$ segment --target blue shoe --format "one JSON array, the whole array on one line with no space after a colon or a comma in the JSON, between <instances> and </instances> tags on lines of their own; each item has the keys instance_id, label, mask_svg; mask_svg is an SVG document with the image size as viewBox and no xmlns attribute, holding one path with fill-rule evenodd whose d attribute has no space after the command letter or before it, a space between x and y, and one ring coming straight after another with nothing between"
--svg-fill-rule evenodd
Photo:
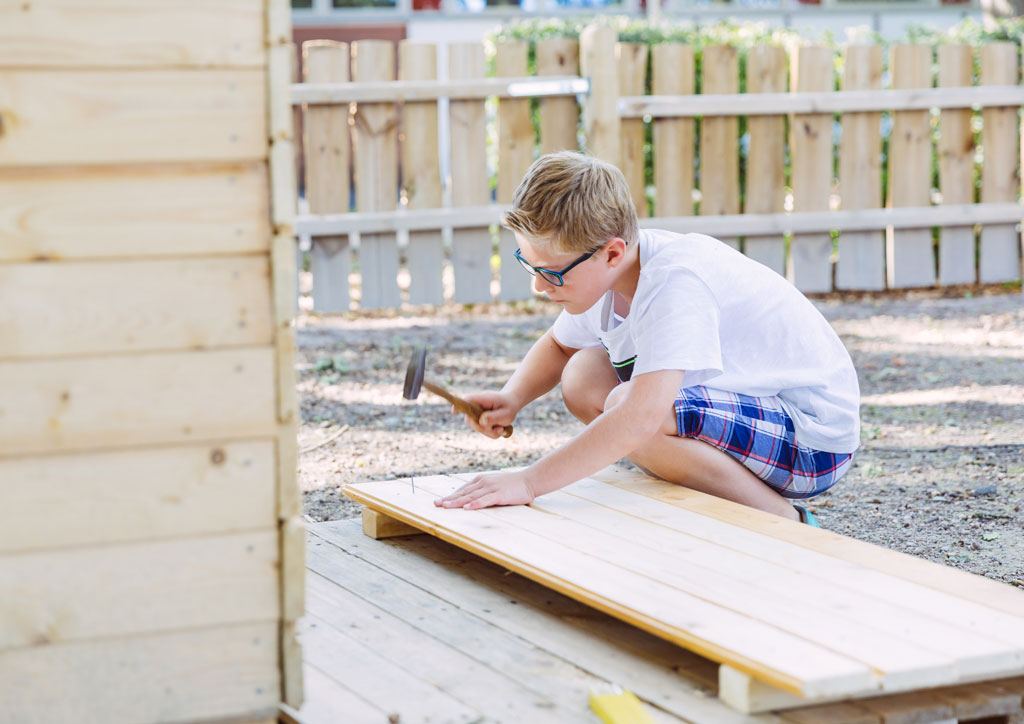
<instances>
[{"instance_id":1,"label":"blue shoe","mask_svg":"<svg viewBox=\"0 0 1024 724\"><path fill-rule=\"evenodd\" d=\"M816 528L821 528L815 516L809 511L803 507L798 505L794 505L800 516L801 522Z\"/></svg>"}]
</instances>

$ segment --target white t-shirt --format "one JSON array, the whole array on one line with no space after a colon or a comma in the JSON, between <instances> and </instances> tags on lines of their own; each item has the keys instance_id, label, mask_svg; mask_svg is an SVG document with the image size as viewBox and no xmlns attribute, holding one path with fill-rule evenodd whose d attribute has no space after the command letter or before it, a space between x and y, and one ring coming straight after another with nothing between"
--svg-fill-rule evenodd
<instances>
[{"instance_id":1,"label":"white t-shirt","mask_svg":"<svg viewBox=\"0 0 1024 724\"><path fill-rule=\"evenodd\" d=\"M714 238L699 234L684 234L648 229L639 233L640 276L629 314L623 318L614 313L614 293L610 291L586 312L575 316L563 310L551 329L557 341L570 348L605 347L621 379L663 369L686 370L682 387L701 385L754 397L777 396L793 420L798 444L832 453L851 453L858 447L860 434L858 381L850 356L831 326L810 302L784 278Z\"/></svg>"}]
</instances>

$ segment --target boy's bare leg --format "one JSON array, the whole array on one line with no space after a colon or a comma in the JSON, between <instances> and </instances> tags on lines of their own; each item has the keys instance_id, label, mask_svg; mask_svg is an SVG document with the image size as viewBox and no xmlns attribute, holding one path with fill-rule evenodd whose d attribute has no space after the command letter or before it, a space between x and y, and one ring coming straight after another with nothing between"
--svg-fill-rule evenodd
<instances>
[{"instance_id":1,"label":"boy's bare leg","mask_svg":"<svg viewBox=\"0 0 1024 724\"><path fill-rule=\"evenodd\" d=\"M799 514L789 501L761 480L730 455L701 440L678 437L674 412L670 408L658 434L647 444L630 455L629 459L650 474L667 481L794 520L799 520ZM568 410L584 423L589 423L608 407L612 407L624 398L625 387L616 387L617 378L605 352L601 347L578 351L569 361L562 376L562 393Z\"/></svg>"}]
</instances>

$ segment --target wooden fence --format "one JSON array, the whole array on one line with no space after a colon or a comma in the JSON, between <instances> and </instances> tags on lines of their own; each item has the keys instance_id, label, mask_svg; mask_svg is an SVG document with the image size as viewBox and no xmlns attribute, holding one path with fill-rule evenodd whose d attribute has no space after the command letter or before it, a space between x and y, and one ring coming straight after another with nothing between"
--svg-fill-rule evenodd
<instances>
[{"instance_id":1,"label":"wooden fence","mask_svg":"<svg viewBox=\"0 0 1024 724\"><path fill-rule=\"evenodd\" d=\"M529 279L510 258L515 241L505 229L492 232L527 166L540 153L582 145L584 151L619 165L627 179L643 226L712 234L788 277L806 293L1017 281L1021 278L1019 109L1024 102L1016 44L917 46L847 46L838 55L827 46L755 47L745 54L730 46L705 46L700 58L691 46L618 43L613 29L594 25L575 40L549 39L536 43L536 77L527 77L528 45L524 40L496 45L496 78L487 78L483 44L454 44L447 47L447 80L438 80L438 46L405 40L396 48L384 41L305 43L305 82L293 86L293 102L305 112L306 191L309 213L298 218L297 233L310 236L314 310L335 311L351 307L351 280L361 308L492 301L529 298ZM447 100L451 154L442 159L438 120ZM497 112L489 120L486 97L497 97ZM488 123L493 123L497 149L488 147ZM531 98L539 98L536 118L531 113ZM450 289L441 283L450 264ZM355 258L350 238L360 235Z\"/></svg>"}]
</instances>

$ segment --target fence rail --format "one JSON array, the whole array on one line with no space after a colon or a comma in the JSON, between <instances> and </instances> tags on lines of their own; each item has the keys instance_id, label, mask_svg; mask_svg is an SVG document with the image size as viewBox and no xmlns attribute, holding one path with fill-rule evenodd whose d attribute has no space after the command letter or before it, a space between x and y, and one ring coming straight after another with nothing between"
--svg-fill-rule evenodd
<instances>
[{"instance_id":1,"label":"fence rail","mask_svg":"<svg viewBox=\"0 0 1024 724\"><path fill-rule=\"evenodd\" d=\"M789 278L805 292L1015 281L1021 278L1019 112L1024 96L1019 80L1019 49L1011 43L991 43L977 51L967 46L894 45L886 58L880 45L845 47L837 86L834 51L820 46L753 48L741 65L738 48L707 46L699 63L692 46L619 44L610 28L591 27L580 38L539 40L534 51L537 76L527 76L527 43L498 43L494 63L498 77L487 78L482 44L449 45L447 74L439 71L435 44L405 41L397 47L382 41L305 43L306 78L293 86L293 102L304 114L308 213L297 218L297 233L310 237L314 310L348 310L357 288L362 308L529 298L529 279L510 258L515 241L509 231L495 228L526 168L538 153L577 147L620 166L629 183L642 225L713 234ZM740 67L745 67L746 92L741 93ZM350 239L360 235L355 256Z\"/></svg>"}]
</instances>

